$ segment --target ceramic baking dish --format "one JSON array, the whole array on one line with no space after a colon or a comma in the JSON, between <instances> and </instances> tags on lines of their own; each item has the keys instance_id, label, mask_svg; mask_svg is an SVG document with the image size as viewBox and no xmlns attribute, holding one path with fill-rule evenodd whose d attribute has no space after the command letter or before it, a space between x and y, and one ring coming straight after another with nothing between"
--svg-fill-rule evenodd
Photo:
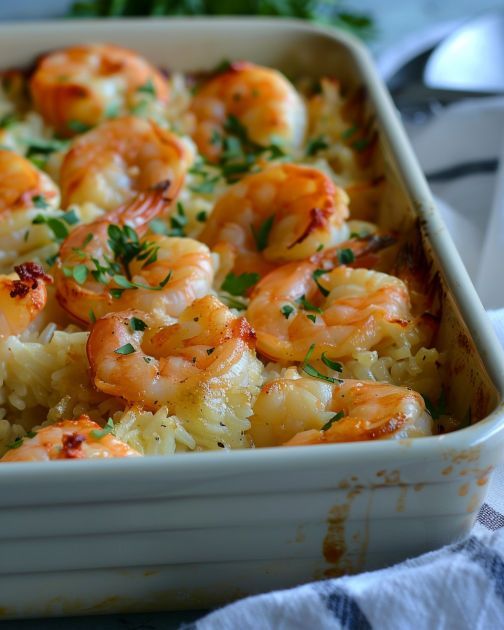
<instances>
[{"instance_id":1,"label":"ceramic baking dish","mask_svg":"<svg viewBox=\"0 0 504 630\"><path fill-rule=\"evenodd\" d=\"M4 617L207 607L249 594L349 572L377 567L432 549L468 532L485 495L488 475L504 454L504 360L485 313L435 207L392 104L365 50L351 37L296 21L252 19L182 19L178 20L82 21L11 25L0 27L0 56L2 67L29 65L43 51L79 42L109 41L135 48L159 65L183 71L210 68L224 58L248 60L280 68L291 75L337 75L346 86L364 85L379 134L386 183L380 217L388 225L409 229L419 222L426 256L441 287L443 302L438 347L448 352L448 391L451 408L462 418L471 410L472 425L453 433L423 439L227 452L212 452L134 460L33 463L0 467L0 611Z\"/></svg>"}]
</instances>

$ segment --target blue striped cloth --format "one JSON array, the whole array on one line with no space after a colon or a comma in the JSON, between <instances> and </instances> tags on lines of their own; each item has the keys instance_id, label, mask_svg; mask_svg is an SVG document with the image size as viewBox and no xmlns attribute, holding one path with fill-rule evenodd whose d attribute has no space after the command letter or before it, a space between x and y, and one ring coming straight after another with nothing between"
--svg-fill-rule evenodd
<instances>
[{"instance_id":1,"label":"blue striped cloth","mask_svg":"<svg viewBox=\"0 0 504 630\"><path fill-rule=\"evenodd\" d=\"M470 537L439 550L382 570L304 585L297 588L247 598L211 613L196 623L184 626L188 630L266 630L325 629L363 630L370 629L403 630L412 628L416 630L447 629L463 630L504 628L504 494L504 467L493 472L486 501L482 506ZM504 99L482 99L481 102L458 104L422 129L411 129L413 143L425 171L429 174L435 194L443 201L440 208L466 265L478 288L478 277L482 271L477 266L486 242L485 234L495 219L504 219L504 186L495 186L497 165L501 154L504 126ZM488 306L504 306L504 285L501 281L487 296L482 285L482 297ZM498 337L504 346L504 309L488 311ZM504 268L504 248L501 248L498 268L490 271L501 273ZM503 163L500 170L504 181Z\"/></svg>"}]
</instances>

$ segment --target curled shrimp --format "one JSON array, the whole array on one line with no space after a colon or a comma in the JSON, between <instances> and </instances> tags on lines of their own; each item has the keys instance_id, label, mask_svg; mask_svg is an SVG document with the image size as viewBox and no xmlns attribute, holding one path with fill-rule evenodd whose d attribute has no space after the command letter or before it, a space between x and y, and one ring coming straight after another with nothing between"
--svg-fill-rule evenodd
<instances>
[{"instance_id":1,"label":"curled shrimp","mask_svg":"<svg viewBox=\"0 0 504 630\"><path fill-rule=\"evenodd\" d=\"M193 151L186 142L174 134L161 128L152 121L128 116L105 122L74 140L61 165L60 178L63 207L90 202L107 211L112 210L133 197L135 193L147 190L163 182L170 182L169 194L171 198L175 197L183 184L186 173L193 159Z\"/></svg>"},{"instance_id":2,"label":"curled shrimp","mask_svg":"<svg viewBox=\"0 0 504 630\"><path fill-rule=\"evenodd\" d=\"M161 212L165 206L164 192L162 188L147 193L141 194L133 201L110 213L106 219L75 228L62 244L55 273L56 296L62 307L81 323L88 323L112 311L120 311L131 308L157 313L161 319L177 316L196 299L205 295L211 291L214 274L212 255L205 245L192 239L154 235L145 236L148 222Z\"/></svg>"},{"instance_id":3,"label":"curled shrimp","mask_svg":"<svg viewBox=\"0 0 504 630\"><path fill-rule=\"evenodd\" d=\"M330 247L348 238L349 232L345 220L349 215L344 191L334 185L328 176L318 169L292 164L283 164L269 167L260 172L246 176L220 197L199 238L220 253L226 250L230 251L233 261L233 268L237 273L250 272L265 272L283 262L307 258L323 248Z\"/></svg>"},{"instance_id":4,"label":"curled shrimp","mask_svg":"<svg viewBox=\"0 0 504 630\"><path fill-rule=\"evenodd\" d=\"M226 124L230 116L234 117L244 128L250 140L263 147L273 144L280 144L288 148L300 146L304 137L306 125L306 110L303 101L292 84L279 71L245 62L236 62L201 86L192 101L191 110L197 119L193 137L201 153L210 160L217 160L222 150L222 141L215 142L225 134Z\"/></svg>"},{"instance_id":5,"label":"curled shrimp","mask_svg":"<svg viewBox=\"0 0 504 630\"><path fill-rule=\"evenodd\" d=\"M33 219L40 213L42 207L45 211L59 208L60 196L59 191L55 183L44 173L37 168L28 160L12 151L0 149L0 250L5 253L12 250L18 255L50 241L50 233L44 225L38 225L32 226Z\"/></svg>"},{"instance_id":6,"label":"curled shrimp","mask_svg":"<svg viewBox=\"0 0 504 630\"><path fill-rule=\"evenodd\" d=\"M0 338L19 334L24 331L43 309L47 300L47 285L52 283L52 278L45 273L39 264L31 262L26 262L14 268L16 273L0 276Z\"/></svg>"},{"instance_id":7,"label":"curled shrimp","mask_svg":"<svg viewBox=\"0 0 504 630\"><path fill-rule=\"evenodd\" d=\"M308 427L304 430L297 432L285 442L283 446L294 446L342 442L362 441L394 438L401 439L432 435L432 420L425 408L425 404L421 395L410 389L384 383L368 382L349 379L339 384L329 386L332 391L324 414L320 414L319 426L315 428ZM296 393L294 389L292 394L296 399ZM295 405L294 399L289 404ZM259 422L265 420L264 415ZM276 388L270 382L270 387Z\"/></svg>"},{"instance_id":8,"label":"curled shrimp","mask_svg":"<svg viewBox=\"0 0 504 630\"><path fill-rule=\"evenodd\" d=\"M241 413L242 420L251 413L251 403L257 392L261 377L262 365L255 356L254 347L255 335L244 317L234 317L229 309L212 296L208 295L195 301L180 315L178 323L161 327L156 326L149 314L135 310L109 314L93 323L87 345L87 351L93 381L97 389L110 395L122 397L130 403L138 403L149 409L155 409L165 405L182 420L196 440L214 425L214 440L212 447L229 445L229 427ZM248 423L243 425L243 431L249 427Z\"/></svg>"},{"instance_id":9,"label":"curled shrimp","mask_svg":"<svg viewBox=\"0 0 504 630\"><path fill-rule=\"evenodd\" d=\"M126 110L135 102L135 95L139 89L148 89L155 94L158 100L168 101L169 89L167 81L149 62L133 51L109 44L87 44L51 52L40 59L30 81L30 89L35 106L48 124L55 128L60 135L73 135L79 131L79 126L93 126L103 121L113 113Z\"/></svg>"},{"instance_id":10,"label":"curled shrimp","mask_svg":"<svg viewBox=\"0 0 504 630\"><path fill-rule=\"evenodd\" d=\"M395 343L404 343L412 327L409 295L406 285L400 280L392 276L372 270L342 266L327 271L319 267L318 262L304 261L285 265L271 272L258 283L253 290L246 315L257 334L257 349L268 358L281 362L302 361L313 344L313 357L319 358L324 351L332 358L346 359L357 351L375 349Z\"/></svg>"},{"instance_id":11,"label":"curled shrimp","mask_svg":"<svg viewBox=\"0 0 504 630\"><path fill-rule=\"evenodd\" d=\"M19 439L9 451L1 458L0 462L45 461L67 459L90 459L141 456L140 453L112 435L107 428L104 429L85 414L74 420L63 420L40 429L32 436Z\"/></svg>"}]
</instances>

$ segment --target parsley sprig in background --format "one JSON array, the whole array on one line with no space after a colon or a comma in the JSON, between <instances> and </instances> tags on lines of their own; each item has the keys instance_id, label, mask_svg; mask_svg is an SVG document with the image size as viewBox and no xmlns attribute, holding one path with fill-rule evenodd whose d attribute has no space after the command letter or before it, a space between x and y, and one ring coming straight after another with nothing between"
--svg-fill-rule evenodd
<instances>
[{"instance_id":1,"label":"parsley sprig in background","mask_svg":"<svg viewBox=\"0 0 504 630\"><path fill-rule=\"evenodd\" d=\"M239 1L233 0L89 0L75 2L69 12L69 17L112 17L135 16L215 16L244 15L300 18L337 27L354 33L363 39L371 39L374 33L374 23L370 16L349 10L336 0L243 0Z\"/></svg>"}]
</instances>

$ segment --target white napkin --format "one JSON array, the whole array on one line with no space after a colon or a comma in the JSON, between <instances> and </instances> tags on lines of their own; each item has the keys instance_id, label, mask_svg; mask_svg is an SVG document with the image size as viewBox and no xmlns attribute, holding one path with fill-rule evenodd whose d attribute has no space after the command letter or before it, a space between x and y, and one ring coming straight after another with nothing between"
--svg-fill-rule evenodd
<instances>
[{"instance_id":1,"label":"white napkin","mask_svg":"<svg viewBox=\"0 0 504 630\"><path fill-rule=\"evenodd\" d=\"M198 622L182 627L195 630L236 630L327 629L364 630L373 628L429 630L433 628L482 629L504 627L504 530L499 531L504 525L504 468L500 467L492 477L486 502L481 508L471 536L465 540L383 570L309 584L297 588L250 597L211 613ZM501 278L504 268L504 158L500 162L499 172L482 172L454 177L470 164L472 169L484 169L501 156L504 125L504 99L486 99L457 104L447 109L425 126L408 130L423 169L428 174L437 175L438 182L431 183L442 213L468 270L487 308L504 307L504 283ZM488 313L504 347L504 308Z\"/></svg>"}]
</instances>

